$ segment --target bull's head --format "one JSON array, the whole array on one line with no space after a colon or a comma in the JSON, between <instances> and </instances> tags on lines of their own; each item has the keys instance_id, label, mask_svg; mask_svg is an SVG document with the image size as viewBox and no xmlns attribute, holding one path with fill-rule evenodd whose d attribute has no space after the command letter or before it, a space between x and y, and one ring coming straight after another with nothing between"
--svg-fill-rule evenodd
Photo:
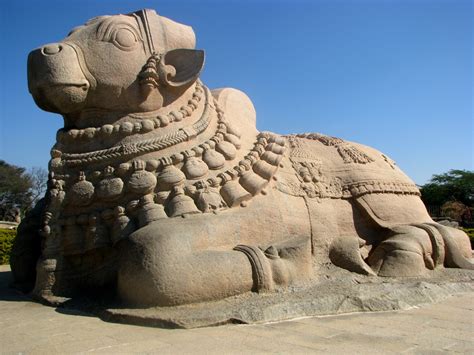
<instances>
[{"instance_id":1,"label":"bull's head","mask_svg":"<svg viewBox=\"0 0 474 355\"><path fill-rule=\"evenodd\" d=\"M89 109L102 110L113 112L147 112L157 110L171 103L196 81L204 63L204 51L195 50L195 37L192 28L175 22L160 16L153 10L142 10L127 15L103 16L92 19L84 25L73 29L63 41L46 45L31 52L28 61L28 73L29 89L39 107L47 111L63 114L71 124L83 110Z\"/></svg>"}]
</instances>

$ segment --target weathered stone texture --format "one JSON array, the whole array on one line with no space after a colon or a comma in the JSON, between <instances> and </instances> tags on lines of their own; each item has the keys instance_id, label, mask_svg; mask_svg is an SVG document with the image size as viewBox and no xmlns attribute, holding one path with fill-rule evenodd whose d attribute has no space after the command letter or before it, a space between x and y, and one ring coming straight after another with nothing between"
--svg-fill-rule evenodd
<instances>
[{"instance_id":1,"label":"weathered stone texture","mask_svg":"<svg viewBox=\"0 0 474 355\"><path fill-rule=\"evenodd\" d=\"M257 131L255 110L249 98L236 89L210 90L198 79L204 64L204 51L195 49L195 36L191 28L160 16L154 10L142 10L131 14L98 17L75 29L61 42L46 45L31 52L28 61L29 90L40 108L63 115L65 123L51 151L49 185L41 210L22 223L20 233L12 260L12 268L18 284L30 286L37 298L55 303L85 292L110 291L126 305L136 307L171 306L218 300L247 292L270 292L292 285L316 285L323 277L330 263L353 272L371 276L410 277L428 276L433 270L445 267L473 268L468 238L462 231L432 222L420 198L417 187L388 156L363 145L316 133L285 135ZM31 257L39 255L35 272Z\"/></svg>"}]
</instances>

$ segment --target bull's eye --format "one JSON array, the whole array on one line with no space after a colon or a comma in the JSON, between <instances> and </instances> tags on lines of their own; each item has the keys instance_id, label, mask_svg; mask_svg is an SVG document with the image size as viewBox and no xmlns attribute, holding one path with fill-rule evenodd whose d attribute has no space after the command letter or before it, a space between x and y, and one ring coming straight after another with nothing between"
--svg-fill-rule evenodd
<instances>
[{"instance_id":1,"label":"bull's eye","mask_svg":"<svg viewBox=\"0 0 474 355\"><path fill-rule=\"evenodd\" d=\"M122 16L117 17L113 16L104 19L98 26L96 32L98 40L111 43L123 51L133 51L142 40L138 29L130 23L128 17Z\"/></svg>"},{"instance_id":2,"label":"bull's eye","mask_svg":"<svg viewBox=\"0 0 474 355\"><path fill-rule=\"evenodd\" d=\"M131 30L127 28L120 28L116 30L114 35L112 41L115 45L121 49L125 50L129 50L133 48L136 44L138 42L135 33Z\"/></svg>"}]
</instances>

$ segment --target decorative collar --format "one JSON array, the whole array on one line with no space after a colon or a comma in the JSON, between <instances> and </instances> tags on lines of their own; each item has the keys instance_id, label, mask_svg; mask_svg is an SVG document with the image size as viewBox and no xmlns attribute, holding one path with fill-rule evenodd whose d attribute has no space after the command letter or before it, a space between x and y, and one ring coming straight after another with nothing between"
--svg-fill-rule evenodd
<instances>
[{"instance_id":1,"label":"decorative collar","mask_svg":"<svg viewBox=\"0 0 474 355\"><path fill-rule=\"evenodd\" d=\"M195 89L187 104L180 107L179 110L172 110L166 114L156 112L140 113L133 113L126 116L132 120L123 121L119 124L106 124L99 127L91 127L80 129L73 128L68 130L60 129L57 134L57 142L64 145L71 144L77 144L80 139L81 142L101 138L106 138L115 135L125 136L137 134L143 134L151 132L156 129L167 126L174 122L181 122L185 117L190 117L197 108L204 95L204 89L201 83L196 81Z\"/></svg>"}]
</instances>

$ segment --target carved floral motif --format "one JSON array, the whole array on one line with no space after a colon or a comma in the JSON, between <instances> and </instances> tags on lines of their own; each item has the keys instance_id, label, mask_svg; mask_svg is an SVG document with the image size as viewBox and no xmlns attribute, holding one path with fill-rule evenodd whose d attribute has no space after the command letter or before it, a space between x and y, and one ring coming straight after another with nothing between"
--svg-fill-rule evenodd
<instances>
[{"instance_id":1,"label":"carved floral motif","mask_svg":"<svg viewBox=\"0 0 474 355\"><path fill-rule=\"evenodd\" d=\"M291 180L281 181L278 185L279 190L286 193L297 196L306 196L310 198L342 198L347 199L360 197L366 194L377 193L388 193L397 194L420 195L418 188L414 184L384 179L366 179L362 181L356 181L344 184L341 178L332 174L328 173L323 165L323 161L315 155L315 151L310 146L306 144L306 140L316 140L327 146L332 146L345 147L346 152L352 152L347 155L340 154L342 150L338 152L344 160L344 164L353 163L366 164L375 160L348 143L338 138L329 137L318 134L304 134L302 135L293 135L287 137L290 148L289 158L299 183ZM390 164L387 157L383 155L384 160ZM349 157L353 157L355 160L348 161Z\"/></svg>"}]
</instances>

